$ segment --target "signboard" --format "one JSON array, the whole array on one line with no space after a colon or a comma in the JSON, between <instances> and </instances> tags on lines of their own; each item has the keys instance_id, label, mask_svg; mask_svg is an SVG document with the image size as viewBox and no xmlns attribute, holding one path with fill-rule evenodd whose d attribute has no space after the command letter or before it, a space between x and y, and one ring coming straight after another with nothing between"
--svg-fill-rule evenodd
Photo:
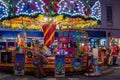
<instances>
[{"instance_id":1,"label":"signboard","mask_svg":"<svg viewBox=\"0 0 120 80\"><path fill-rule=\"evenodd\" d=\"M72 61L72 65L75 70L79 70L81 68L82 64L82 60L78 59L80 58L76 58Z\"/></svg>"},{"instance_id":2,"label":"signboard","mask_svg":"<svg viewBox=\"0 0 120 80\"><path fill-rule=\"evenodd\" d=\"M69 42L69 38L68 37L60 36L59 38L59 42L62 43L68 43Z\"/></svg>"},{"instance_id":3,"label":"signboard","mask_svg":"<svg viewBox=\"0 0 120 80\"><path fill-rule=\"evenodd\" d=\"M94 58L98 58L98 48L93 48L93 50L92 50Z\"/></svg>"},{"instance_id":4,"label":"signboard","mask_svg":"<svg viewBox=\"0 0 120 80\"><path fill-rule=\"evenodd\" d=\"M25 62L24 58L25 60L25 55L23 54L16 54L16 56L14 68L14 74L17 75L24 75L24 67Z\"/></svg>"},{"instance_id":5,"label":"signboard","mask_svg":"<svg viewBox=\"0 0 120 80\"><path fill-rule=\"evenodd\" d=\"M63 55L56 55L55 60L55 77L65 77L65 56Z\"/></svg>"}]
</instances>

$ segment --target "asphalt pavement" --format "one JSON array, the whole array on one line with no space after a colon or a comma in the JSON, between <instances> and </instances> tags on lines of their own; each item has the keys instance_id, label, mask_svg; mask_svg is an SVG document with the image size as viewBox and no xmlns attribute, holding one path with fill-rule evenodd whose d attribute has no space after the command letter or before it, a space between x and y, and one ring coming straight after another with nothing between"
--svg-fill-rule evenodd
<instances>
[{"instance_id":1,"label":"asphalt pavement","mask_svg":"<svg viewBox=\"0 0 120 80\"><path fill-rule=\"evenodd\" d=\"M75 75L67 76L64 78L54 78L53 76L49 76L44 78L37 78L32 75L31 75L17 76L13 74L8 73L0 72L0 80L120 80L120 66L116 66L118 67L112 67L115 68L114 72L102 75L99 77L87 77L83 75Z\"/></svg>"},{"instance_id":2,"label":"asphalt pavement","mask_svg":"<svg viewBox=\"0 0 120 80\"><path fill-rule=\"evenodd\" d=\"M28 75L18 76L15 75L10 73L0 72L0 80L120 80L120 57L119 58L117 62L119 65L119 66L115 66L109 67L115 71L105 74L100 75L102 76L96 77L87 77L83 75L78 74L70 75L69 75L64 78L54 78L54 76L49 76L42 78L37 78L32 75Z\"/></svg>"}]
</instances>

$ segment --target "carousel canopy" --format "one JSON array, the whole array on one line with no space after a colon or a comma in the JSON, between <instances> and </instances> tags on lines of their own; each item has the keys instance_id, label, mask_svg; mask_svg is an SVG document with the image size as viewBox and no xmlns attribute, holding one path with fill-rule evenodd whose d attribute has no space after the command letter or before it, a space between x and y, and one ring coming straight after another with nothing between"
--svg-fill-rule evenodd
<instances>
[{"instance_id":1,"label":"carousel canopy","mask_svg":"<svg viewBox=\"0 0 120 80\"><path fill-rule=\"evenodd\" d=\"M95 27L99 25L101 21L101 5L99 0L20 0L15 4L16 3L12 0L6 0L6 2L5 2L2 0L0 0L0 15L1 27L4 28L17 29L34 30L41 30L43 25L46 24L55 24L57 25L57 29L64 28L62 29L75 28L75 29L84 28Z\"/></svg>"}]
</instances>

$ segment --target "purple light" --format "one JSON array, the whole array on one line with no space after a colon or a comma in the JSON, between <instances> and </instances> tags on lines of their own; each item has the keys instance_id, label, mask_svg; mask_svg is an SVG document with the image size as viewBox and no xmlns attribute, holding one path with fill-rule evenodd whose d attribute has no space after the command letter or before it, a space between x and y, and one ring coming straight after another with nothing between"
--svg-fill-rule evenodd
<instances>
[{"instance_id":1,"label":"purple light","mask_svg":"<svg viewBox=\"0 0 120 80\"><path fill-rule=\"evenodd\" d=\"M70 3L74 3L74 1L70 1Z\"/></svg>"},{"instance_id":2,"label":"purple light","mask_svg":"<svg viewBox=\"0 0 120 80\"><path fill-rule=\"evenodd\" d=\"M36 6L38 3L39 2L35 2Z\"/></svg>"}]
</instances>

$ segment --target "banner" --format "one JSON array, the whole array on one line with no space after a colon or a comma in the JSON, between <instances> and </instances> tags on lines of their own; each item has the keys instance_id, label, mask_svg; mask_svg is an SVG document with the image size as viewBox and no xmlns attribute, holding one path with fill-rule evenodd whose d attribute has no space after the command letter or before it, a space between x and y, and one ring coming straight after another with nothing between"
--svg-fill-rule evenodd
<instances>
[{"instance_id":1,"label":"banner","mask_svg":"<svg viewBox=\"0 0 120 80\"><path fill-rule=\"evenodd\" d=\"M44 26L43 24L42 30L43 28L44 36L44 45L48 47L48 49L53 42L54 44L54 36L56 28L56 24L45 24Z\"/></svg>"},{"instance_id":2,"label":"banner","mask_svg":"<svg viewBox=\"0 0 120 80\"><path fill-rule=\"evenodd\" d=\"M14 70L14 74L17 75L24 75L24 71L25 61L25 55L23 54L16 54L15 61Z\"/></svg>"},{"instance_id":3,"label":"banner","mask_svg":"<svg viewBox=\"0 0 120 80\"><path fill-rule=\"evenodd\" d=\"M82 66L82 60L78 59L80 58L76 58L72 61L72 65L75 70L79 70Z\"/></svg>"},{"instance_id":4,"label":"banner","mask_svg":"<svg viewBox=\"0 0 120 80\"><path fill-rule=\"evenodd\" d=\"M63 55L56 55L55 60L55 77L65 77L65 56Z\"/></svg>"}]
</instances>

